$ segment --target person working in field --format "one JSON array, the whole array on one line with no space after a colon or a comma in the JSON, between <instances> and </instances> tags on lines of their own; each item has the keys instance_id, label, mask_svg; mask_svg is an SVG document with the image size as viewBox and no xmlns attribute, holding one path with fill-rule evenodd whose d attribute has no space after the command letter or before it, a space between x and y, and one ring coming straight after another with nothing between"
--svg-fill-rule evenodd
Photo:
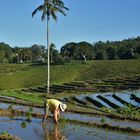
<instances>
[{"instance_id":1,"label":"person working in field","mask_svg":"<svg viewBox=\"0 0 140 140\"><path fill-rule=\"evenodd\" d=\"M54 99L48 99L45 101L44 108L44 116L42 122L44 123L48 115L49 111L53 114L55 124L56 123L58 123L59 115L60 115L60 111L64 111L63 112L65 111L67 107L66 104L63 103L58 100Z\"/></svg>"}]
</instances>

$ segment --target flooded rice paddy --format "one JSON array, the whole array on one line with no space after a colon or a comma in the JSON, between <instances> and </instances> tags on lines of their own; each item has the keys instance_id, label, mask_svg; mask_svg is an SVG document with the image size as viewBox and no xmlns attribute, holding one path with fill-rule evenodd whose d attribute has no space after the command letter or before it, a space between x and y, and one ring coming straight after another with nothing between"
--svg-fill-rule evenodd
<instances>
[{"instance_id":1,"label":"flooded rice paddy","mask_svg":"<svg viewBox=\"0 0 140 140\"><path fill-rule=\"evenodd\" d=\"M46 124L42 126L42 120L40 119L34 118L33 117L31 122L30 123L26 121L26 117L21 116L21 117L17 116L13 117L0 116L0 133L3 132L7 132L22 139L23 140L31 140L29 139L38 140L93 140L91 139L98 140L119 140L125 140L123 139L132 140L138 140L140 139L140 135L121 132L119 131L114 131L93 127L87 125L83 125L66 122L61 121L58 125L54 124L53 119L49 118L47 119ZM70 112L66 111L67 112L61 113L61 119L65 119L76 120L83 122L89 122L93 123L93 122L101 124L104 123L108 124L112 126L127 127L129 128L140 129L140 121L134 121L110 118L106 116L102 116L90 114L82 114ZM120 107L124 107L124 104L123 104L111 96L114 94L116 95L125 101L132 104L132 105L140 107L140 104L134 100L131 99L131 92L122 92L120 93L111 93L99 94L87 95L91 98L92 98L98 102L99 102L105 106L105 107L113 109L109 104L102 100L98 98L98 95L100 95L107 99L111 102L115 103L116 105ZM29 107L28 106L18 105L12 104L13 110L14 109L16 109L25 111L29 111ZM0 109L7 109L7 108L12 105L9 103L0 103ZM84 95L76 96L77 99L82 101L83 102L87 103L87 101L85 97L88 96L83 94ZM39 113L43 114L43 110L42 108L32 107L34 113ZM140 91L136 91L132 94L135 94L139 99L140 95ZM97 107L94 104L93 107ZM24 126L21 124L24 123Z\"/></svg>"},{"instance_id":2,"label":"flooded rice paddy","mask_svg":"<svg viewBox=\"0 0 140 140\"><path fill-rule=\"evenodd\" d=\"M101 139L108 140L118 140L118 136L119 138L119 140L125 140L123 139L132 140L139 140L140 137L136 135L127 134L123 133L119 133L102 129L94 128L78 125L66 123L61 123L57 125L53 123L51 119L49 119L47 120L45 125L43 126L42 127L41 120L42 119L37 119L33 118L31 123L27 123L27 125L24 129L21 124L21 123L25 121L25 118L23 117L16 117L16 119L7 117L0 117L0 133L3 131L5 131L13 135L17 136L23 140L31 140L29 139L36 140L94 140L103 140Z\"/></svg>"},{"instance_id":3,"label":"flooded rice paddy","mask_svg":"<svg viewBox=\"0 0 140 140\"><path fill-rule=\"evenodd\" d=\"M104 116L98 116L86 114L81 114L70 112L65 112L63 113L62 111L61 116L62 118L74 120L87 121L95 122L100 123L101 123L102 120L104 120L104 122L112 125L113 126L121 126L125 127L140 128L140 122L138 122L127 120L122 120L114 119ZM14 109L22 110L25 111L29 111L29 107L28 106L16 105L12 105ZM43 114L43 112L44 112L42 108L39 108L33 107L33 112L35 113L39 113ZM0 103L0 108L5 109L7 109L11 104L4 103Z\"/></svg>"},{"instance_id":4,"label":"flooded rice paddy","mask_svg":"<svg viewBox=\"0 0 140 140\"><path fill-rule=\"evenodd\" d=\"M111 93L112 92L106 93L100 93L88 95L83 94L75 97L77 98L77 99L82 102L86 103L87 101L86 99L87 97L91 99L93 104L93 107L99 107L98 104L96 105L93 103L95 102L99 103L102 106L108 108L113 109L114 106L111 106L111 104L115 104L117 106L122 108L125 107L126 104L131 104L133 106L140 107L140 103L131 98L132 92L136 97L140 98L140 90L136 90L138 91L132 91L134 92L128 91L117 92ZM99 97L99 96L105 99L106 100L104 100L100 98ZM117 98L118 98L120 99L119 101ZM121 100L123 100L123 101L124 102L120 101ZM114 94L116 96L114 97ZM115 97L117 97L116 99ZM109 101L106 101L107 100Z\"/></svg>"}]
</instances>

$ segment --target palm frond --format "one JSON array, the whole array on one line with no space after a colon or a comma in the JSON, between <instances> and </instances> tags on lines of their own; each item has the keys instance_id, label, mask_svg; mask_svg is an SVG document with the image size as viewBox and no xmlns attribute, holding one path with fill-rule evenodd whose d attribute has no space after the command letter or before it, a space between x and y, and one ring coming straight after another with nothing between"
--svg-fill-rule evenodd
<instances>
[{"instance_id":1,"label":"palm frond","mask_svg":"<svg viewBox=\"0 0 140 140\"><path fill-rule=\"evenodd\" d=\"M66 16L66 14L64 10L58 7L56 7L54 6L56 10L56 12L59 12L65 16Z\"/></svg>"},{"instance_id":2,"label":"palm frond","mask_svg":"<svg viewBox=\"0 0 140 140\"><path fill-rule=\"evenodd\" d=\"M61 0L52 0L53 5L59 7L61 9L69 10L70 9L64 6L64 2Z\"/></svg>"},{"instance_id":3,"label":"palm frond","mask_svg":"<svg viewBox=\"0 0 140 140\"><path fill-rule=\"evenodd\" d=\"M42 11L43 12L41 17L42 21L44 20L46 15L47 15L48 19L51 15L52 17L56 22L57 18L56 13L59 12L65 16L66 16L66 14L64 10L70 10L68 8L64 6L64 2L61 0L44 0L44 3L36 8L32 13L32 18L37 12L38 11Z\"/></svg>"},{"instance_id":4,"label":"palm frond","mask_svg":"<svg viewBox=\"0 0 140 140\"><path fill-rule=\"evenodd\" d=\"M41 11L43 9L43 5L41 5L37 7L32 13L32 18L36 13L37 11Z\"/></svg>"},{"instance_id":5,"label":"palm frond","mask_svg":"<svg viewBox=\"0 0 140 140\"><path fill-rule=\"evenodd\" d=\"M41 20L44 21L45 19L46 13L45 15L44 11L41 17Z\"/></svg>"},{"instance_id":6,"label":"palm frond","mask_svg":"<svg viewBox=\"0 0 140 140\"><path fill-rule=\"evenodd\" d=\"M52 18L56 21L57 21L57 17L54 10L52 10L51 13Z\"/></svg>"}]
</instances>

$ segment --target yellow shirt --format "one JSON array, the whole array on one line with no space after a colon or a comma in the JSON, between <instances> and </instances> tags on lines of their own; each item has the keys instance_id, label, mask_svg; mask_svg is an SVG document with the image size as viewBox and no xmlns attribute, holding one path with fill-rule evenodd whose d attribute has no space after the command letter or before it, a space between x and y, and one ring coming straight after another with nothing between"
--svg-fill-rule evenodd
<instances>
[{"instance_id":1,"label":"yellow shirt","mask_svg":"<svg viewBox=\"0 0 140 140\"><path fill-rule=\"evenodd\" d=\"M47 109L51 111L52 112L56 111L54 110L57 109L58 109L60 104L61 104L61 102L55 99L47 99L46 101L46 105Z\"/></svg>"}]
</instances>

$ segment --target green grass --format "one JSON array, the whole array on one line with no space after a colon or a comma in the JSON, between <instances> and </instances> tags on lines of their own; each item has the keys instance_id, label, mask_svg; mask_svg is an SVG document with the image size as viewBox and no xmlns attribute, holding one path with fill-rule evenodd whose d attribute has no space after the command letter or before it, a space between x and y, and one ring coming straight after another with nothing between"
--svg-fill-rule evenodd
<instances>
[{"instance_id":1,"label":"green grass","mask_svg":"<svg viewBox=\"0 0 140 140\"><path fill-rule=\"evenodd\" d=\"M140 75L140 70L139 72L140 66L140 60L116 60L112 61L105 60L103 61L96 61L92 62L91 66L86 70L86 72L84 71L82 76L77 79L80 80L86 80L103 79L107 79L119 77L128 76Z\"/></svg>"},{"instance_id":2,"label":"green grass","mask_svg":"<svg viewBox=\"0 0 140 140\"><path fill-rule=\"evenodd\" d=\"M20 91L10 90L2 90L4 91L0 91L0 95L8 96L11 97L15 97L20 99L29 101L35 103L42 104L43 102L43 98L41 97L37 94L29 93Z\"/></svg>"},{"instance_id":3,"label":"green grass","mask_svg":"<svg viewBox=\"0 0 140 140\"><path fill-rule=\"evenodd\" d=\"M51 68L51 84L62 84L67 82L91 80L92 81L96 79L106 79L125 76L129 76L140 75L140 60L116 60L112 61L89 61L85 64L72 63L63 65L52 65ZM42 65L34 66L27 64L0 64L0 90L11 89L17 89L37 86L44 85L47 83L47 67L46 65Z\"/></svg>"}]
</instances>

